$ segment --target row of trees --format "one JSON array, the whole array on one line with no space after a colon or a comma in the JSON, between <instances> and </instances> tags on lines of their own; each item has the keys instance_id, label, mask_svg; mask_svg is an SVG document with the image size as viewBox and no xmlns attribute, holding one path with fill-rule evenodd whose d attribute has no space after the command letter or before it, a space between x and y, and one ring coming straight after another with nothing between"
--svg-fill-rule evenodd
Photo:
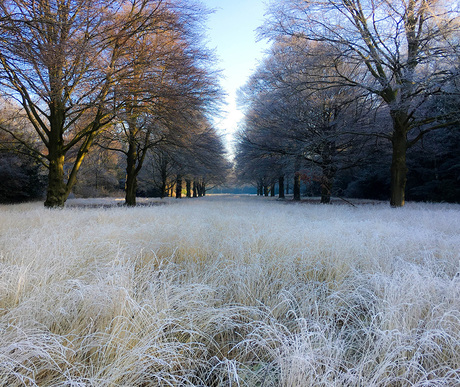
<instances>
[{"instance_id":1,"label":"row of trees","mask_svg":"<svg viewBox=\"0 0 460 387\"><path fill-rule=\"evenodd\" d=\"M225 151L219 137L211 127L200 134L196 133L192 136L190 143L179 146L165 141L148 149L144 157L143 166L137 175L137 196L154 197L181 196L183 189L187 196L203 196L207 189L224 182L230 166L224 155ZM109 138L110 143L113 147L99 144L91 150L87 157L87 161L82 167L79 173L79 177L73 191L79 196L92 197L116 193L122 188L126 186L127 172L126 174L127 158L125 153L128 148L126 143L122 148L121 143L115 143L113 139ZM115 151L119 149L123 151Z\"/></svg>"},{"instance_id":2,"label":"row of trees","mask_svg":"<svg viewBox=\"0 0 460 387\"><path fill-rule=\"evenodd\" d=\"M226 166L221 142L208 118L215 112L220 96L216 71L212 70L213 58L202 42L202 22L207 12L199 2L174 0L41 0L32 2L24 0L4 0L0 8L0 89L4 100L0 126L9 139L1 143L10 149L18 144L43 165L48 173L45 207L61 207L77 182L77 175L87 154L96 147L122 154L126 170L126 204L135 205L138 177L147 158L163 157L176 165L176 173L197 181L205 181L209 175L219 175Z\"/></svg>"},{"instance_id":3,"label":"row of trees","mask_svg":"<svg viewBox=\"0 0 460 387\"><path fill-rule=\"evenodd\" d=\"M407 152L433 131L443 128L458 131L459 57L459 11L454 3L440 0L385 0L378 2L367 0L282 0L270 5L269 17L259 32L273 41L271 52L242 91L242 102L246 109L245 119L239 135L236 159L240 176L244 179L268 186L284 175L294 175L294 195L298 199L303 168L314 168L321 187L322 202L329 202L334 180L337 175L378 157L384 148L378 146L385 141L390 144L390 204L395 207L404 206L407 175ZM437 139L446 139L447 133ZM433 142L437 136L429 136Z\"/></svg>"}]
</instances>

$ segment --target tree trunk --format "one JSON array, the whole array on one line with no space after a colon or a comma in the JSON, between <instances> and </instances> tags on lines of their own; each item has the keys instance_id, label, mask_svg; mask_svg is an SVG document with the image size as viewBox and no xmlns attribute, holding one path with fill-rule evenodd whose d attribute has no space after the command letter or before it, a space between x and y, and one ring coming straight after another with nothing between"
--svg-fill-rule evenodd
<instances>
[{"instance_id":1,"label":"tree trunk","mask_svg":"<svg viewBox=\"0 0 460 387\"><path fill-rule=\"evenodd\" d=\"M186 196L187 198L191 198L191 181L188 179L186 179Z\"/></svg>"},{"instance_id":2,"label":"tree trunk","mask_svg":"<svg viewBox=\"0 0 460 387\"><path fill-rule=\"evenodd\" d=\"M336 174L337 168L334 164L334 157L336 150L336 145L334 141L327 141L324 147L322 154L322 162L321 167L322 171L321 182L321 204L330 204L333 184L334 179Z\"/></svg>"},{"instance_id":3,"label":"tree trunk","mask_svg":"<svg viewBox=\"0 0 460 387\"><path fill-rule=\"evenodd\" d=\"M268 197L269 191L268 185L264 185L263 188L263 192L265 197Z\"/></svg>"},{"instance_id":4,"label":"tree trunk","mask_svg":"<svg viewBox=\"0 0 460 387\"><path fill-rule=\"evenodd\" d=\"M278 183L279 185L279 196L280 200L281 198L283 199L285 198L284 189L284 176L280 176L279 179Z\"/></svg>"},{"instance_id":5,"label":"tree trunk","mask_svg":"<svg viewBox=\"0 0 460 387\"><path fill-rule=\"evenodd\" d=\"M275 197L275 184L272 184L270 188L270 197Z\"/></svg>"},{"instance_id":6,"label":"tree trunk","mask_svg":"<svg viewBox=\"0 0 460 387\"><path fill-rule=\"evenodd\" d=\"M166 188L166 179L163 179L163 176L162 179L160 190L160 197L163 198L167 195Z\"/></svg>"},{"instance_id":7,"label":"tree trunk","mask_svg":"<svg viewBox=\"0 0 460 387\"><path fill-rule=\"evenodd\" d=\"M49 208L58 207L63 207L68 195L66 192L66 185L64 181L64 155L58 153L53 155L50 150L49 161L48 181L47 194L46 199L44 205Z\"/></svg>"},{"instance_id":8,"label":"tree trunk","mask_svg":"<svg viewBox=\"0 0 460 387\"><path fill-rule=\"evenodd\" d=\"M137 184L137 180L136 176L132 173L128 173L126 178L125 193L125 205L130 206L136 206L136 200Z\"/></svg>"},{"instance_id":9,"label":"tree trunk","mask_svg":"<svg viewBox=\"0 0 460 387\"><path fill-rule=\"evenodd\" d=\"M401 115L393 115L393 122L394 126L392 140L392 152L391 175L391 182L390 205L393 207L402 207L405 203L405 189L407 177L406 152L407 152L407 136L404 123L401 119Z\"/></svg>"},{"instance_id":10,"label":"tree trunk","mask_svg":"<svg viewBox=\"0 0 460 387\"><path fill-rule=\"evenodd\" d=\"M329 182L328 182L326 177L324 176L322 176L321 187L321 198L320 203L323 204L330 204L331 200L331 193L329 187L328 189Z\"/></svg>"},{"instance_id":11,"label":"tree trunk","mask_svg":"<svg viewBox=\"0 0 460 387\"><path fill-rule=\"evenodd\" d=\"M203 182L198 182L196 185L198 197L202 197L205 196L205 191L206 191L205 187L205 183Z\"/></svg>"},{"instance_id":12,"label":"tree trunk","mask_svg":"<svg viewBox=\"0 0 460 387\"><path fill-rule=\"evenodd\" d=\"M257 185L257 196L262 196L263 192L263 187L261 182L258 182Z\"/></svg>"},{"instance_id":13,"label":"tree trunk","mask_svg":"<svg viewBox=\"0 0 460 387\"><path fill-rule=\"evenodd\" d=\"M293 198L296 202L301 200L301 185L300 176L301 160L301 156L297 156L294 163L294 179L293 194Z\"/></svg>"},{"instance_id":14,"label":"tree trunk","mask_svg":"<svg viewBox=\"0 0 460 387\"><path fill-rule=\"evenodd\" d=\"M182 192L182 179L180 175L178 175L176 181L176 198L179 199L181 198Z\"/></svg>"},{"instance_id":15,"label":"tree trunk","mask_svg":"<svg viewBox=\"0 0 460 387\"><path fill-rule=\"evenodd\" d=\"M125 188L125 205L130 206L136 206L137 177L136 166L137 151L135 144L129 143L127 155L126 179Z\"/></svg>"},{"instance_id":16,"label":"tree trunk","mask_svg":"<svg viewBox=\"0 0 460 387\"><path fill-rule=\"evenodd\" d=\"M161 180L160 193L160 197L163 198L166 196L167 196L166 187L167 189L167 161L166 161L163 159L160 164L160 172Z\"/></svg>"},{"instance_id":17,"label":"tree trunk","mask_svg":"<svg viewBox=\"0 0 460 387\"><path fill-rule=\"evenodd\" d=\"M295 172L294 179L294 185L293 189L294 199L296 201L300 201L301 197L301 192L300 194L301 189L300 184L300 174L299 172Z\"/></svg>"},{"instance_id":18,"label":"tree trunk","mask_svg":"<svg viewBox=\"0 0 460 387\"><path fill-rule=\"evenodd\" d=\"M324 204L330 204L331 200L331 195L334 177L335 177L335 170L332 166L327 166L323 168L323 173L321 179L321 203Z\"/></svg>"},{"instance_id":19,"label":"tree trunk","mask_svg":"<svg viewBox=\"0 0 460 387\"><path fill-rule=\"evenodd\" d=\"M193 183L193 196L194 198L198 197L198 191L197 186L198 184L195 180Z\"/></svg>"},{"instance_id":20,"label":"tree trunk","mask_svg":"<svg viewBox=\"0 0 460 387\"><path fill-rule=\"evenodd\" d=\"M58 207L63 207L70 191L67 190L67 185L64 179L64 166L65 158L64 143L62 135L62 128L64 121L64 110L59 107L59 101L54 101L54 103L50 104L50 129L48 151L48 159L49 163L47 195L44 205L49 208Z\"/></svg>"}]
</instances>

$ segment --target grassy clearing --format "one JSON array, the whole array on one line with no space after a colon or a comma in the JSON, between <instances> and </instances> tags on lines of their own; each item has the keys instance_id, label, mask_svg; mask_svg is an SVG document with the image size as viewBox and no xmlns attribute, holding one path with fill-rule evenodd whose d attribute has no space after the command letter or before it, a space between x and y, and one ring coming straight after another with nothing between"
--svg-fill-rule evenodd
<instances>
[{"instance_id":1,"label":"grassy clearing","mask_svg":"<svg viewBox=\"0 0 460 387\"><path fill-rule=\"evenodd\" d=\"M460 377L460 205L410 205L396 210L383 205L354 207L287 204L255 198L211 197L194 200L175 201L173 205L133 208L68 208L61 210L45 210L40 203L0 207L0 385L9 386L308 386L398 386L459 385Z\"/></svg>"}]
</instances>

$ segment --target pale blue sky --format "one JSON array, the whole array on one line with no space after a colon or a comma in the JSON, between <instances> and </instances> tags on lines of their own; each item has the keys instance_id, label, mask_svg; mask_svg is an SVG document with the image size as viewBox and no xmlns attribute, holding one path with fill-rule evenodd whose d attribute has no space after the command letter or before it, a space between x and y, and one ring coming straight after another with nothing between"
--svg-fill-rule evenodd
<instances>
[{"instance_id":1,"label":"pale blue sky","mask_svg":"<svg viewBox=\"0 0 460 387\"><path fill-rule=\"evenodd\" d=\"M218 67L222 69L224 77L221 84L228 95L227 100L226 113L221 121L216 125L227 134L227 141L230 141L231 134L236 130L237 123L243 115L236 108L236 90L245 84L248 78L257 65L257 60L261 59L267 46L265 41L257 42L255 29L261 25L263 21L265 10L264 0L202 0L207 7L217 10L209 16L208 25L209 48L216 48L216 53L220 61Z\"/></svg>"}]
</instances>

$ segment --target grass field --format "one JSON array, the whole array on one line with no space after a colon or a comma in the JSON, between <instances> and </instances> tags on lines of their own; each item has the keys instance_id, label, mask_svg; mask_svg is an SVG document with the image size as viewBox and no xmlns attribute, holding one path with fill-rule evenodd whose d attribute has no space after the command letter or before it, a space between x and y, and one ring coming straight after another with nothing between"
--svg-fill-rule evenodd
<instances>
[{"instance_id":1,"label":"grass field","mask_svg":"<svg viewBox=\"0 0 460 387\"><path fill-rule=\"evenodd\" d=\"M0 207L0 386L6 386L445 386L460 386L460 205L410 203L400 209L391 209L387 204L337 205L294 204L251 197L209 197L197 199L166 201L167 205L131 208L67 208L47 211L40 203Z\"/></svg>"}]
</instances>

